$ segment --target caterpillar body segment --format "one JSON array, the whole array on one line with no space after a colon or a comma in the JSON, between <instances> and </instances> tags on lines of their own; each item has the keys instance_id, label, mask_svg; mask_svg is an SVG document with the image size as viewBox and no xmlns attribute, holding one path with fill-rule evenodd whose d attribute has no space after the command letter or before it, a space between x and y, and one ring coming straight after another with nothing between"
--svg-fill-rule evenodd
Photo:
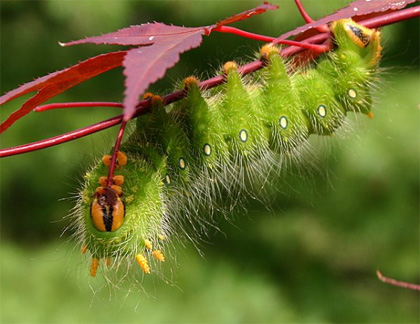
<instances>
[{"instance_id":1,"label":"caterpillar body segment","mask_svg":"<svg viewBox=\"0 0 420 324\"><path fill-rule=\"evenodd\" d=\"M262 93L261 111L264 112L262 118L266 131L269 137L269 148L276 153L290 152L308 138L309 122L301 110L301 99L295 89L292 85L291 80L287 73L287 68L286 64L279 54L278 48L271 45L264 45L260 51L261 57L265 60L267 65L264 83Z\"/></svg>"},{"instance_id":2,"label":"caterpillar body segment","mask_svg":"<svg viewBox=\"0 0 420 324\"><path fill-rule=\"evenodd\" d=\"M153 262L164 261L165 238L169 238L173 232L185 230L185 222L198 231L204 231L215 208L227 213L246 196L258 196L260 190L266 183L273 170L277 172L281 166L280 161L286 156L294 156L295 152L306 145L309 135L331 135L342 125L348 112L358 112L372 117L370 89L375 80L375 73L381 50L379 32L364 28L351 20L345 19L330 24L336 49L319 60L313 67L291 72L287 62L282 59L276 46L266 45L261 50L261 59L265 64L258 80L251 83L241 76L235 63L229 61L224 67L226 83L218 88L218 93L201 91L197 78L191 77L185 79L182 85L186 92L186 97L170 107L164 107L162 98L148 93L145 97L151 100L152 112L137 118L136 130L121 147L125 157L118 157L120 166L112 180L113 186L122 190L105 187L103 177L107 172L107 157L86 175L86 183L81 195L79 210L78 229L83 246L91 252L93 260L91 273L96 274L97 259L112 257L118 260L136 260L145 274L153 272ZM97 205L100 198L109 205L107 211L121 202L124 206L123 220L114 227L99 227L97 219L104 207ZM114 199L107 200L107 191L114 192ZM102 188L97 189L98 178ZM198 229L194 227L197 223L203 227Z\"/></svg>"}]
</instances>

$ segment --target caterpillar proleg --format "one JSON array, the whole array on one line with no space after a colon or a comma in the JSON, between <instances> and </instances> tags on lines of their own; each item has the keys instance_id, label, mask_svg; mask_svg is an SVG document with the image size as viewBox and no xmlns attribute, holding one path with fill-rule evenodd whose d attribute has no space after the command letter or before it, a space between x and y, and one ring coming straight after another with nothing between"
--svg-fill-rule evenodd
<instances>
[{"instance_id":1,"label":"caterpillar proleg","mask_svg":"<svg viewBox=\"0 0 420 324\"><path fill-rule=\"evenodd\" d=\"M282 157L289 155L304 146L310 135L331 135L340 127L348 112L361 113L372 118L370 89L376 80L376 70L381 54L380 31L366 28L347 18L331 23L331 40L335 45L335 49L322 57L310 67L294 68L280 56L278 47L270 44L261 48L260 57L265 66L253 82L244 81L236 63L230 61L224 65L225 83L215 91L203 91L195 77L186 78L181 86L187 93L185 98L169 107L163 105L161 97L149 93L144 96L151 101L152 111L138 118L136 128L129 138L120 147L118 168L110 186L105 186L103 178L108 172L108 157L104 157L93 169L86 173L84 186L80 193L75 219L76 234L84 249L89 250L92 258L91 276L96 275L99 260L110 258L131 263L137 262L145 274L154 273L152 259L164 262L166 242L171 239L177 223L201 217L198 213L212 213L212 209L230 210L240 196L258 196L261 186L268 182L267 177L273 170L280 169Z\"/></svg>"}]
</instances>

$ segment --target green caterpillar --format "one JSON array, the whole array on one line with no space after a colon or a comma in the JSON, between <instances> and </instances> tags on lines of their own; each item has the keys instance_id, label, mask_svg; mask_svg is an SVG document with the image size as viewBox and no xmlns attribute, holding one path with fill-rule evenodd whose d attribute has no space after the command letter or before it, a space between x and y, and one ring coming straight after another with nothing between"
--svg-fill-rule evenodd
<instances>
[{"instance_id":1,"label":"green caterpillar","mask_svg":"<svg viewBox=\"0 0 420 324\"><path fill-rule=\"evenodd\" d=\"M348 112L358 112L372 117L370 91L381 54L380 33L359 25L350 19L343 19L330 25L336 49L319 60L314 67L291 71L288 63L283 60L275 46L266 44L261 50L261 59L266 64L256 81L246 85L234 62L225 63L226 83L211 93L203 93L194 77L185 79L182 86L187 90L186 98L166 109L159 96L145 95L151 100L152 112L138 118L136 130L121 147L118 157L117 171L111 189L107 185L109 155L85 175L85 185L81 192L77 208L76 234L82 243L84 252L88 249L92 255L91 275L96 276L100 258L117 265L122 260L136 260L146 274L151 272L151 255L159 262L164 260L165 241L171 237L181 219L194 218L204 212L211 215L213 209L229 209L238 202L236 197L257 195L271 171L280 167L279 157L289 155L304 146L310 134L330 135L342 124Z\"/></svg>"}]
</instances>

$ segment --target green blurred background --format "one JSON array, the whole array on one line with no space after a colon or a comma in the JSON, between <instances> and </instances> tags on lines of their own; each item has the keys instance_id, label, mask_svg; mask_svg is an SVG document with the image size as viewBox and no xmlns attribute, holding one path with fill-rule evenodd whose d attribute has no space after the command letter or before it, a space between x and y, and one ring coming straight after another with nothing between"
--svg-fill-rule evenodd
<instances>
[{"instance_id":1,"label":"green blurred background","mask_svg":"<svg viewBox=\"0 0 420 324\"><path fill-rule=\"evenodd\" d=\"M214 231L199 245L203 258L189 241L178 247L171 285L152 275L145 278L143 291L129 282L117 288L100 278L89 279L87 265L63 230L70 222L64 217L69 214L84 171L113 144L116 129L44 150L1 160L1 282L0 319L2 323L270 323L298 322L419 323L419 293L383 284L375 277L375 270L380 269L387 275L406 281L419 283L419 88L419 19L384 28L383 82L378 93L374 119L350 118L352 127L332 138L312 139L315 161L308 161L307 176L291 175L281 180L284 184L270 211L258 203L248 205L249 215L234 215L230 221L219 220L220 231ZM87 45L62 49L57 43L113 31L134 24L155 21L190 26L207 25L227 16L258 5L261 1L1 1L1 94L19 85L97 54L113 50L118 47ZM202 47L182 55L180 63L168 72L167 77L152 87L157 93L167 93L177 81L188 75L209 76L226 60L236 59L243 62L251 59L261 44L231 35L214 34L204 40ZM102 120L120 112L110 109L60 110L28 115L0 137L2 148L50 137ZM123 90L122 70L115 70L87 82L58 97L55 101L121 101ZM292 1L274 1L280 9L234 25L257 33L276 36L303 23ZM307 1L303 3L315 19L331 13L345 5L348 1ZM2 121L24 101L19 99L2 107Z\"/></svg>"}]
</instances>

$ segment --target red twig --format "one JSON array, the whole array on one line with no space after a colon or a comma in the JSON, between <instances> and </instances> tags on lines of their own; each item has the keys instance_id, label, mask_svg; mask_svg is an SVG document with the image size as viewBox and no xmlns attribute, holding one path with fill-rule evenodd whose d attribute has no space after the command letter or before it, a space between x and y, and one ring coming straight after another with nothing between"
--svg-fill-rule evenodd
<instances>
[{"instance_id":1,"label":"red twig","mask_svg":"<svg viewBox=\"0 0 420 324\"><path fill-rule=\"evenodd\" d=\"M39 106L33 109L33 111L37 112L41 112L49 110L58 109L70 108L91 107L112 107L123 108L123 104L122 103L112 102L68 102L64 103L55 103Z\"/></svg>"},{"instance_id":2,"label":"red twig","mask_svg":"<svg viewBox=\"0 0 420 324\"><path fill-rule=\"evenodd\" d=\"M399 11L394 12L381 16L376 17L359 22L366 27L371 28L377 28L388 25L398 22L414 18L420 16L420 6L415 6L417 7L413 7Z\"/></svg>"},{"instance_id":3,"label":"red twig","mask_svg":"<svg viewBox=\"0 0 420 324\"><path fill-rule=\"evenodd\" d=\"M0 150L0 158L10 156L26 153L34 151L53 146L77 139L114 126L120 124L122 120L122 115L119 115L110 119L67 133L63 134L47 139L31 143L13 147Z\"/></svg>"},{"instance_id":4,"label":"red twig","mask_svg":"<svg viewBox=\"0 0 420 324\"><path fill-rule=\"evenodd\" d=\"M234 34L247 38L261 41L266 42L271 42L276 38L257 34L244 31L235 27L225 26L221 25L223 26L219 26L212 30L213 31L217 31L217 32Z\"/></svg>"},{"instance_id":5,"label":"red twig","mask_svg":"<svg viewBox=\"0 0 420 324\"><path fill-rule=\"evenodd\" d=\"M119 149L123 136L127 121L123 120L121 124L120 129L118 133L116 142L114 146L114 149L108 173L107 183L107 187L111 187L115 169L116 168L116 164L117 156Z\"/></svg>"},{"instance_id":6,"label":"red twig","mask_svg":"<svg viewBox=\"0 0 420 324\"><path fill-rule=\"evenodd\" d=\"M409 289L414 290L420 291L420 285L409 283L403 281L399 281L394 279L383 276L381 272L378 269L376 272L378 278L382 281L391 285Z\"/></svg>"},{"instance_id":7,"label":"red twig","mask_svg":"<svg viewBox=\"0 0 420 324\"><path fill-rule=\"evenodd\" d=\"M303 19L304 19L306 23L311 23L315 21L309 16L309 15L304 8L300 0L295 0L295 3ZM321 33L326 32L328 32L328 27L325 23L324 25L316 27L314 28L317 30Z\"/></svg>"},{"instance_id":8,"label":"red twig","mask_svg":"<svg viewBox=\"0 0 420 324\"><path fill-rule=\"evenodd\" d=\"M304 8L300 0L295 0L295 3L302 17L305 21L307 23L311 23L315 21L309 16L309 15Z\"/></svg>"},{"instance_id":9,"label":"red twig","mask_svg":"<svg viewBox=\"0 0 420 324\"><path fill-rule=\"evenodd\" d=\"M122 114L113 118L97 123L93 125L51 138L44 140L10 148L0 150L0 158L29 152L64 143L105 129L121 123L122 119ZM420 7L412 7L396 12L388 13L384 15L362 21L359 21L359 23L369 28L375 28L414 18L420 16ZM240 67L240 72L245 75L260 69L264 66L260 59ZM217 76L200 83L200 87L207 89L218 86L224 82L224 76ZM163 97L165 105L181 99L185 95L183 91L177 91ZM304 40L306 43L319 44L325 41L329 37L328 33L322 33ZM301 47L291 46L281 51L283 57L291 56L303 50ZM135 116L136 117L148 111L148 101L143 100L139 102Z\"/></svg>"}]
</instances>

